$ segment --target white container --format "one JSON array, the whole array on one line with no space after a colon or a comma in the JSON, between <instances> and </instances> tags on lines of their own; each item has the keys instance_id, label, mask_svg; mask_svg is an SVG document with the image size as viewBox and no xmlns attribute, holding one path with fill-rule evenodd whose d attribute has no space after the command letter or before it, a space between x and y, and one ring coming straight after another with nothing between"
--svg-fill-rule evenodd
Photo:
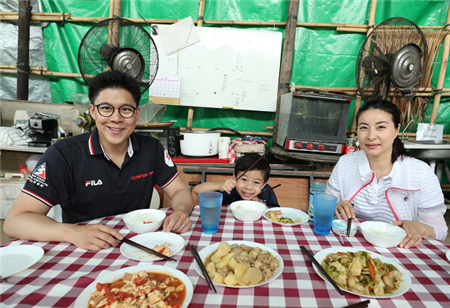
<instances>
[{"instance_id":1,"label":"white container","mask_svg":"<svg viewBox=\"0 0 450 308\"><path fill-rule=\"evenodd\" d=\"M228 153L230 145L231 140L230 137L219 137L218 140L218 151L219 159L227 159L228 157Z\"/></svg>"},{"instance_id":2,"label":"white container","mask_svg":"<svg viewBox=\"0 0 450 308\"><path fill-rule=\"evenodd\" d=\"M390 248L398 246L402 240L406 237L406 231L402 228L388 223L376 221L367 221L362 223L361 223L360 227L364 237L370 243L375 246L386 248ZM377 233L386 233L390 236L385 236L374 234Z\"/></svg>"},{"instance_id":3,"label":"white container","mask_svg":"<svg viewBox=\"0 0 450 308\"><path fill-rule=\"evenodd\" d=\"M210 131L187 131L179 133L184 136L182 141L180 139L180 147L182 155L191 156L201 157L208 156L214 156L218 154L218 140L220 136L220 132Z\"/></svg>"},{"instance_id":4,"label":"white container","mask_svg":"<svg viewBox=\"0 0 450 308\"><path fill-rule=\"evenodd\" d=\"M26 181L24 174L18 173L6 173L4 178L0 178L0 219L5 219L8 213L14 202L19 195Z\"/></svg>"},{"instance_id":5,"label":"white container","mask_svg":"<svg viewBox=\"0 0 450 308\"><path fill-rule=\"evenodd\" d=\"M240 201L236 201L230 204L230 209L231 207L232 212L236 219L246 222L252 222L260 219L264 212L266 211L267 207L266 205L256 201L246 200L242 200Z\"/></svg>"},{"instance_id":6,"label":"white container","mask_svg":"<svg viewBox=\"0 0 450 308\"><path fill-rule=\"evenodd\" d=\"M155 209L142 209L140 210L136 210L128 213L124 215L123 220L130 231L137 233L141 233L154 232L160 228L167 214L163 211ZM138 214L150 214L154 216L157 220L154 222L146 224L140 224L130 223Z\"/></svg>"}]
</instances>

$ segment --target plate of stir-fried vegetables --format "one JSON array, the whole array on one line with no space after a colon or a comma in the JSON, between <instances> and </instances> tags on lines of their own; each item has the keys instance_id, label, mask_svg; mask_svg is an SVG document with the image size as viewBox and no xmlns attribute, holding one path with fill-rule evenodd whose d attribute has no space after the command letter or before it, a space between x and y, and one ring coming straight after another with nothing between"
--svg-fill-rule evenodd
<instances>
[{"instance_id":1,"label":"plate of stir-fried vegetables","mask_svg":"<svg viewBox=\"0 0 450 308\"><path fill-rule=\"evenodd\" d=\"M376 253L356 248L336 247L332 247L321 251L315 254L316 259L333 279L344 291L365 297L374 298L382 298L393 297L401 295L408 291L411 286L411 276L400 264L390 259ZM320 273L318 269L314 266L316 273L328 282L326 278Z\"/></svg>"}]
</instances>

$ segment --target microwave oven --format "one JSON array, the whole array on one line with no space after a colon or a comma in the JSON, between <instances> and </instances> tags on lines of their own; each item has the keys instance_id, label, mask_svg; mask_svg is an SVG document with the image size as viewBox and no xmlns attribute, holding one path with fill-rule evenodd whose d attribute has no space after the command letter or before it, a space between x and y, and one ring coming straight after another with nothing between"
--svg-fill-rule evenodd
<instances>
[{"instance_id":1,"label":"microwave oven","mask_svg":"<svg viewBox=\"0 0 450 308\"><path fill-rule=\"evenodd\" d=\"M171 157L177 157L180 153L180 127L167 127L163 128L136 128L134 132L141 135L154 137L159 140L164 147L168 152Z\"/></svg>"}]
</instances>

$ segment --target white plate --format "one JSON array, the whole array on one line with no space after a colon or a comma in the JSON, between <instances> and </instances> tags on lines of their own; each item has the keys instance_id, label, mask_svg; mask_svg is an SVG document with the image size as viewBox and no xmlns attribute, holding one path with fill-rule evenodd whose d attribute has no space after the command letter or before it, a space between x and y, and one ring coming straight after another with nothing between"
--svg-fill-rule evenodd
<instances>
[{"instance_id":1,"label":"white plate","mask_svg":"<svg viewBox=\"0 0 450 308\"><path fill-rule=\"evenodd\" d=\"M186 288L186 297L183 303L181 308L187 308L193 296L193 286L189 278L183 273L179 270L162 266L149 264L145 265L141 265L123 268L119 270L110 273L99 277L87 287L83 291L76 300L74 308L84 308L88 307L88 303L91 295L96 289L97 283L106 283L112 282L123 277L125 273L135 273L144 270L156 273L162 273L171 275L181 280L185 284Z\"/></svg>"},{"instance_id":2,"label":"white plate","mask_svg":"<svg viewBox=\"0 0 450 308\"><path fill-rule=\"evenodd\" d=\"M294 226L306 223L309 221L309 215L302 211L297 209L284 207L279 207L281 208L272 208L268 210L264 213L263 217L272 223L284 226ZM300 219L301 221L300 223L288 224L286 223L276 222L267 217L266 214L270 211L278 211L278 210L282 212L282 216L288 217L294 220L296 220Z\"/></svg>"},{"instance_id":3,"label":"white plate","mask_svg":"<svg viewBox=\"0 0 450 308\"><path fill-rule=\"evenodd\" d=\"M375 296L365 295L357 293L341 288L343 291L357 295L362 297L375 298L389 298L398 296L403 294L407 292L410 288L412 283L410 274L398 263L388 258L373 252L356 248L333 247L322 250L314 255L314 256L319 263L321 264L328 254L332 253L343 252L350 252L365 251L370 254L371 258L378 258L384 263L392 264L397 268L402 275L403 282L401 283L400 288L396 290L390 294L383 296ZM326 281L326 282L332 284L322 275L314 264L314 269L318 275Z\"/></svg>"},{"instance_id":4,"label":"white plate","mask_svg":"<svg viewBox=\"0 0 450 308\"><path fill-rule=\"evenodd\" d=\"M447 259L450 261L450 252L449 250L446 254Z\"/></svg>"},{"instance_id":5,"label":"white plate","mask_svg":"<svg viewBox=\"0 0 450 308\"><path fill-rule=\"evenodd\" d=\"M175 255L183 249L185 245L185 241L182 237L178 235L173 233L163 232L155 232L153 233L147 233L135 236L130 239L140 244L152 249L157 245L162 245L166 242L170 244L169 248L172 252L171 256ZM130 259L140 261L147 262L151 262L160 260L164 260L164 259L148 253L135 247L125 243L122 243L120 250L121 254Z\"/></svg>"},{"instance_id":6,"label":"white plate","mask_svg":"<svg viewBox=\"0 0 450 308\"><path fill-rule=\"evenodd\" d=\"M235 288L250 288L255 287L266 284L274 280L282 273L284 266L283 260L279 254L274 250L262 244L257 243L248 241L227 241L230 245L235 243L239 245L243 244L249 247L258 247L264 251L270 252L274 257L278 259L279 263L279 267L276 269L271 278L264 282L260 283L256 285L242 286L231 286L214 282L214 285L218 285L226 287ZM218 249L220 243L216 243L206 247L199 252L199 256L204 264L205 259ZM195 262L195 268L198 274L203 278L204 278L203 274L197 262Z\"/></svg>"},{"instance_id":7,"label":"white plate","mask_svg":"<svg viewBox=\"0 0 450 308\"><path fill-rule=\"evenodd\" d=\"M44 250L40 247L31 245L18 245L16 246L11 246L0 248L0 254L1 258L0 265L0 276L4 278L8 277L23 270L28 268L33 265L41 259L44 254Z\"/></svg>"}]
</instances>

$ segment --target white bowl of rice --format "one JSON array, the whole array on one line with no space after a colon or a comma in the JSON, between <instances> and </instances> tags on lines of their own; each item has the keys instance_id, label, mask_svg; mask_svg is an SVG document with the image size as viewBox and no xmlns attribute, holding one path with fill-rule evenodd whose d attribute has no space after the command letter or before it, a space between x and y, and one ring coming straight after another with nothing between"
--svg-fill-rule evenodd
<instances>
[{"instance_id":1,"label":"white bowl of rice","mask_svg":"<svg viewBox=\"0 0 450 308\"><path fill-rule=\"evenodd\" d=\"M128 213L124 215L123 220L130 231L137 233L141 233L154 232L160 228L167 214L163 211L155 209L142 209L140 210L136 210Z\"/></svg>"},{"instance_id":2,"label":"white bowl of rice","mask_svg":"<svg viewBox=\"0 0 450 308\"><path fill-rule=\"evenodd\" d=\"M402 240L406 237L406 231L402 228L389 223L374 221L368 221L361 223L360 228L363 235L365 239L373 245L378 247L389 248L398 246Z\"/></svg>"},{"instance_id":3,"label":"white bowl of rice","mask_svg":"<svg viewBox=\"0 0 450 308\"><path fill-rule=\"evenodd\" d=\"M265 204L256 201L242 200L240 201L236 201L230 204L230 209L231 207L232 212L236 219L246 222L252 222L260 219L264 212L266 211L267 207Z\"/></svg>"}]
</instances>

